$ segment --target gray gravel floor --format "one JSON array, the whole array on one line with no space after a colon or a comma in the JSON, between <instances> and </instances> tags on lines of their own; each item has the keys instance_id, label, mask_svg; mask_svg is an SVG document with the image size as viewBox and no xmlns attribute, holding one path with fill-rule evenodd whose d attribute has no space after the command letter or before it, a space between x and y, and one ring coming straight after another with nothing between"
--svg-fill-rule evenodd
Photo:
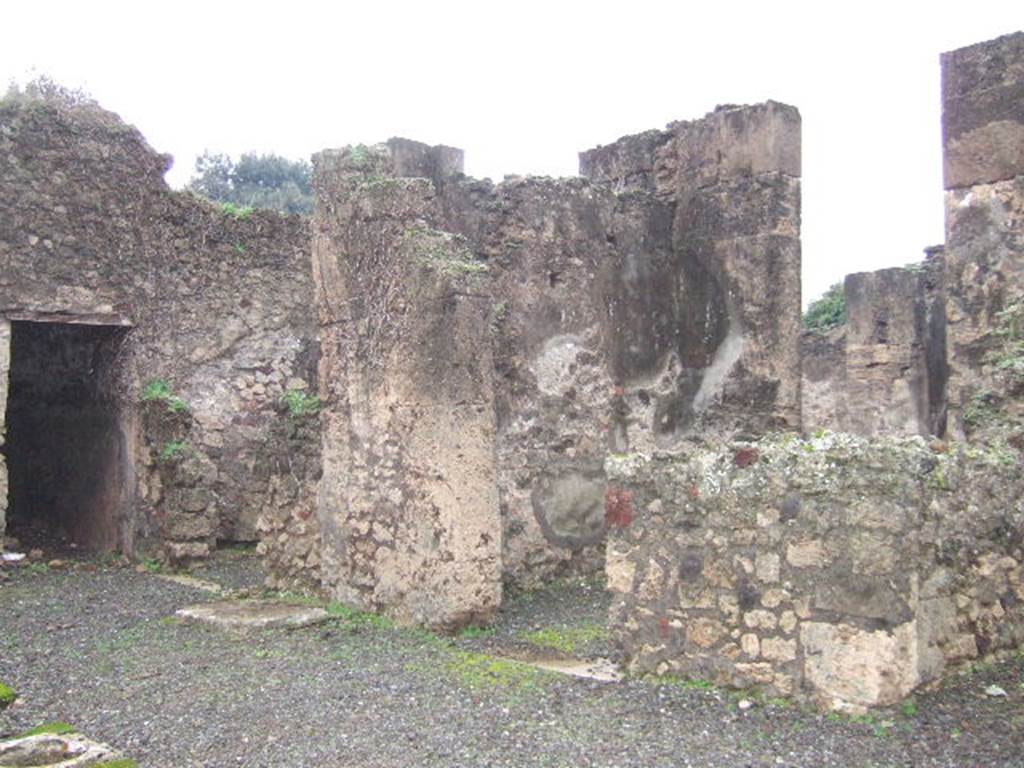
<instances>
[{"instance_id":1,"label":"gray gravel floor","mask_svg":"<svg viewBox=\"0 0 1024 768\"><path fill-rule=\"evenodd\" d=\"M839 766L858 768L902 766L1024 766L1024 660L1018 657L956 677L937 692L918 695L916 716L886 711L862 721L823 716L785 706L762 704L742 713L729 693L635 680L619 684L588 683L492 660L475 652L481 644L518 640L520 632L574 616L586 624L602 602L589 586L514 599L500 629L489 636L446 641L422 632L392 629L355 616L313 629L241 635L180 623L167 617L184 604L212 599L210 595L125 568L81 569L34 573L24 570L0 585L0 678L22 694L18 704L0 714L0 734L9 735L48 721L63 720L156 768L247 766L300 768L434 766ZM227 569L237 583L249 584L259 571L242 558ZM994 682L1006 689L1007 698L985 697L984 688ZM217 563L202 576L222 574Z\"/></svg>"}]
</instances>

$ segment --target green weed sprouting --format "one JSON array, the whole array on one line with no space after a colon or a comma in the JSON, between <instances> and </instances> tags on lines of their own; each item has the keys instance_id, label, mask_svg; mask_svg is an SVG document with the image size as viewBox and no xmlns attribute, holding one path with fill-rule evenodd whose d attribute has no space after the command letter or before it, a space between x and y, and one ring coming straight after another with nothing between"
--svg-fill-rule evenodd
<instances>
[{"instance_id":1,"label":"green weed sprouting","mask_svg":"<svg viewBox=\"0 0 1024 768\"><path fill-rule=\"evenodd\" d=\"M282 399L288 410L290 416L297 418L316 415L319 411L321 407L321 402L318 396L309 394L301 390L290 390L283 395Z\"/></svg>"},{"instance_id":2,"label":"green weed sprouting","mask_svg":"<svg viewBox=\"0 0 1024 768\"><path fill-rule=\"evenodd\" d=\"M189 408L187 401L174 394L168 382L160 378L150 379L145 385L141 395L142 402L161 402L165 404L169 412L176 413L188 412Z\"/></svg>"},{"instance_id":3,"label":"green weed sprouting","mask_svg":"<svg viewBox=\"0 0 1024 768\"><path fill-rule=\"evenodd\" d=\"M176 441L169 441L163 445L158 455L158 460L162 463L169 463L177 460L183 457L188 448L187 442Z\"/></svg>"},{"instance_id":4,"label":"green weed sprouting","mask_svg":"<svg viewBox=\"0 0 1024 768\"><path fill-rule=\"evenodd\" d=\"M240 220L248 220L253 214L254 208L250 206L242 206L229 202L225 202L218 205L222 214Z\"/></svg>"}]
</instances>

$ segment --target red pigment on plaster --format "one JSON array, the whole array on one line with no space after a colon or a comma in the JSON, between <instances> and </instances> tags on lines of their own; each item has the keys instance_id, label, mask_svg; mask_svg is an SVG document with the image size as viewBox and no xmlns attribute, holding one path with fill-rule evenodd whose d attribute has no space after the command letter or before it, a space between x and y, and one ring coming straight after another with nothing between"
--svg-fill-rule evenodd
<instances>
[{"instance_id":1,"label":"red pigment on plaster","mask_svg":"<svg viewBox=\"0 0 1024 768\"><path fill-rule=\"evenodd\" d=\"M607 526L624 528L631 524L634 518L632 501L634 496L631 491L617 486L608 486L605 495L605 521Z\"/></svg>"}]
</instances>

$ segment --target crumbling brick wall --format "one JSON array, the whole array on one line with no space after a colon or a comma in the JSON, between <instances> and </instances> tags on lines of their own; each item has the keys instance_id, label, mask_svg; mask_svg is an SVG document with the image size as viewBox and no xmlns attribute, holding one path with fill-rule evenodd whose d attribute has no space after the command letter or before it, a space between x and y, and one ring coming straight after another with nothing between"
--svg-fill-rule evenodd
<instances>
[{"instance_id":1,"label":"crumbling brick wall","mask_svg":"<svg viewBox=\"0 0 1024 768\"><path fill-rule=\"evenodd\" d=\"M169 190L162 177L171 160L154 152L137 131L94 105L16 96L0 103L0 262L5 279L0 288L0 314L5 320L108 323L131 328L122 396L128 412L126 428L133 433L137 492L121 515L120 545L129 552L146 540L167 539L167 554L177 559L205 554L215 538L253 539L264 485L252 472L257 450L278 414L275 405L288 387L312 387L317 357L307 223L264 211L232 215L205 201ZM183 487L201 485L204 493L191 495L188 524L174 518L181 512L167 483L177 483L157 460L167 447L165 439L144 430L147 420L135 417L146 382L161 379L187 406L188 425L181 427L186 449L175 457L205 466L199 479L191 475Z\"/></svg>"}]
</instances>

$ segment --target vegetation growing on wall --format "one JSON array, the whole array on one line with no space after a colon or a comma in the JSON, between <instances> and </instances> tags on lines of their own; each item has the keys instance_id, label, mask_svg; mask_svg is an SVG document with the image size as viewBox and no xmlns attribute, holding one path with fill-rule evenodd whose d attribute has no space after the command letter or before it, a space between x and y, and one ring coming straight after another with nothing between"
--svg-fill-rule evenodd
<instances>
[{"instance_id":1,"label":"vegetation growing on wall","mask_svg":"<svg viewBox=\"0 0 1024 768\"><path fill-rule=\"evenodd\" d=\"M174 394L168 382L162 379L152 379L145 384L141 396L142 402L159 402L164 403L170 412L177 413L188 411L188 403L182 398Z\"/></svg>"},{"instance_id":2,"label":"vegetation growing on wall","mask_svg":"<svg viewBox=\"0 0 1024 768\"><path fill-rule=\"evenodd\" d=\"M840 326L846 322L846 306L844 289L842 283L835 283L821 297L811 302L803 317L803 324L806 329L823 331Z\"/></svg>"}]
</instances>

